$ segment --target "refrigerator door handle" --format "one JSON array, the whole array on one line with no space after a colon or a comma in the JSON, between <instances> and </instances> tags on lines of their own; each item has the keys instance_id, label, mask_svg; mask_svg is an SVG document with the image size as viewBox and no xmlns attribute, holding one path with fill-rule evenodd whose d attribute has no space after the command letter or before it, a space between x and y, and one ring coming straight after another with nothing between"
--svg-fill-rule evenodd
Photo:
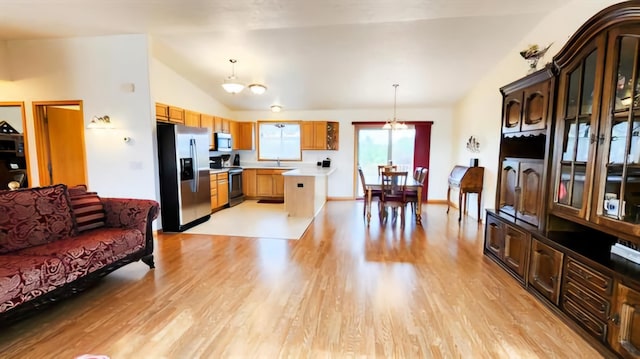
<instances>
[{"instance_id":1,"label":"refrigerator door handle","mask_svg":"<svg viewBox=\"0 0 640 359\"><path fill-rule=\"evenodd\" d=\"M193 158L194 170L194 175L192 179L191 187L191 191L195 193L198 191L199 165L196 140L192 137L190 140L190 147L191 157Z\"/></svg>"}]
</instances>

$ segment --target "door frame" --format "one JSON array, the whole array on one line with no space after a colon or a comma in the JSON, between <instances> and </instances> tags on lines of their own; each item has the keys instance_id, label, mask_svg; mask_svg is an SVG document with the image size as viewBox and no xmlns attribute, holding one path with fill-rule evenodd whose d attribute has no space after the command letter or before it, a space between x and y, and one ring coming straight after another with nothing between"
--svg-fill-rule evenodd
<instances>
[{"instance_id":1,"label":"door frame","mask_svg":"<svg viewBox=\"0 0 640 359\"><path fill-rule=\"evenodd\" d=\"M27 175L28 187L33 187L33 179L31 175L31 167L29 153L29 146L27 124L26 120L25 105L24 101L4 101L0 103L0 107L20 107L21 111L22 125L23 130L22 134L23 136L24 152L26 167Z\"/></svg>"},{"instance_id":2,"label":"door frame","mask_svg":"<svg viewBox=\"0 0 640 359\"><path fill-rule=\"evenodd\" d=\"M77 107L84 119L83 104L83 100L63 100L59 101L36 101L32 102L32 106L34 123L34 134L36 146L36 151L39 185L40 187L44 182L51 186L48 166L50 157L48 135L47 128L45 124L46 117L45 115L47 107ZM85 176L86 180L88 181L86 154L86 147L84 131L81 131L80 138L84 151L85 163L84 162Z\"/></svg>"}]
</instances>

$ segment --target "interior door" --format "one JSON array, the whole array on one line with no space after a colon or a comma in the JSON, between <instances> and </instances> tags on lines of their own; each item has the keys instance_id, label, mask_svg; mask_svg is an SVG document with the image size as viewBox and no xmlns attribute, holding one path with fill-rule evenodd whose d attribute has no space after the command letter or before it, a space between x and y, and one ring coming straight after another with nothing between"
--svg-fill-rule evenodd
<instances>
[{"instance_id":1,"label":"interior door","mask_svg":"<svg viewBox=\"0 0 640 359\"><path fill-rule=\"evenodd\" d=\"M71 186L87 183L86 178L86 168L83 117L81 111L74 109L70 109L48 106L46 110L46 118L45 122L46 130L46 135L48 139L49 165L49 174L40 179L42 185L48 185L62 183Z\"/></svg>"}]
</instances>

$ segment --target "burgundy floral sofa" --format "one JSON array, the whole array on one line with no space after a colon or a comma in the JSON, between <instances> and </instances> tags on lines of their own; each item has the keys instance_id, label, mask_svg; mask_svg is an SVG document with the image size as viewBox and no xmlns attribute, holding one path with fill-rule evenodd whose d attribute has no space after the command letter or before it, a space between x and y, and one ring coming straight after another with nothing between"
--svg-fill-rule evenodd
<instances>
[{"instance_id":1,"label":"burgundy floral sofa","mask_svg":"<svg viewBox=\"0 0 640 359\"><path fill-rule=\"evenodd\" d=\"M45 187L24 189L12 191L0 191L0 327L28 315L50 303L83 290L105 275L126 264L140 260L154 269L152 222L158 215L159 204L152 200L111 198L101 198L94 192L88 192L84 186L69 188L62 184Z\"/></svg>"}]
</instances>

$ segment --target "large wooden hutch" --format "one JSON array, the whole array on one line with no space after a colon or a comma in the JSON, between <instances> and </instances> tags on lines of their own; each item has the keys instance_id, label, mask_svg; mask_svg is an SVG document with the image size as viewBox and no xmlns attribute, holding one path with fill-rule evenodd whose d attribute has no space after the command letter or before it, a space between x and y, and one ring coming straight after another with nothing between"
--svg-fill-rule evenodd
<instances>
[{"instance_id":1,"label":"large wooden hutch","mask_svg":"<svg viewBox=\"0 0 640 359\"><path fill-rule=\"evenodd\" d=\"M620 243L635 249L640 248L640 1L628 1L602 10L583 25L545 68L501 88L503 100L500 164L494 210L487 210L484 253L499 264L528 290L535 295L604 355L640 359L640 266L610 252L613 244Z\"/></svg>"}]
</instances>

